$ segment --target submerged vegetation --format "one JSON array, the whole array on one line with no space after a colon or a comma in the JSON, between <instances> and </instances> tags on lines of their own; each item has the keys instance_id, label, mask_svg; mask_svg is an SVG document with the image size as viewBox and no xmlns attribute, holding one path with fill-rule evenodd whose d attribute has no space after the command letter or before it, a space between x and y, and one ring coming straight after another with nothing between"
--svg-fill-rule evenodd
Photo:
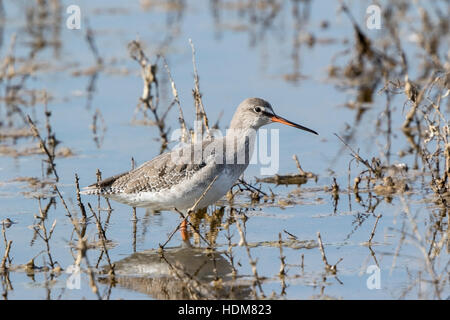
<instances>
[{"instance_id":1,"label":"submerged vegetation","mask_svg":"<svg viewBox=\"0 0 450 320\"><path fill-rule=\"evenodd\" d=\"M6 179L0 174L0 198L31 199L35 206L21 214L30 216L17 221L0 205L2 236L0 271L2 298L21 298L20 288L15 282L26 281L22 275L46 289L38 298L57 299L71 297L65 283L77 269L91 291L82 291L82 296L101 299L118 298L123 293L113 294L119 287L160 299L262 299L305 298L321 299L347 297L344 277L365 273L367 265L388 266L391 274L401 268L406 276L384 297L403 298L447 299L449 295L450 147L449 137L450 93L449 4L444 1L425 3L398 0L380 3L383 31L369 32L347 1L335 1L332 9L350 32L348 38L323 38L313 30L326 30L334 21L322 20L319 26L310 22L311 1L290 0L226 1L208 1L217 39L228 32L245 33L249 39L249 48L261 47L283 28L288 29L292 42L284 35L279 45L291 52L288 71L277 79L287 85L300 85L309 79L302 71L304 48L339 46L331 61L322 61L328 72L325 81L347 97L339 107L334 100L328 107L333 112L348 111L354 122L337 124L342 131L327 138L340 147L331 162L323 162L324 172L308 172L303 170L295 151L281 163L291 163L299 171L251 179L242 177L221 201L207 209L192 207L187 216L178 211L174 212L178 221L156 246L138 250L140 240L154 236L151 223L158 214L131 209L121 232L132 238L132 248L122 249L112 218L124 208L99 197L94 199L80 196L80 180L89 181L88 171L82 166L84 151L56 121L54 114L64 108L65 94L39 84L48 73L66 72L75 79L87 79L86 90L70 94L85 98L83 119L89 118L88 130L97 153L103 153L105 140L113 133L104 108L97 107L94 96L111 95L115 98L128 93L102 92L97 89L99 78L115 75L142 78L142 95L134 98L137 104L124 106L129 127L142 127L158 136L148 143L155 156L172 147L171 132L179 126L183 142L194 141L199 131L210 139L210 129L226 129L218 119L214 122L206 115L213 106L206 103L208 91L200 91L202 63L194 46L195 38L185 43L192 56L192 107L181 99L170 57L190 1L140 1L140 11L161 10L166 19L162 40L155 45L128 33L127 57L119 59L109 55L98 39L102 35L91 27L94 14L86 22L82 41L96 61L92 67L85 61L70 64L62 62L61 51L67 39L62 36L64 6L59 0L16 3L27 23L14 33L3 31L12 22L4 5L0 0L0 157L0 170L13 170L7 159L27 166L26 158L41 161L26 175ZM286 217L285 229L249 230L252 220L265 219L270 226L272 216L292 213L289 209L302 206L319 207L311 211L323 221L340 216L351 215L350 232L338 241L328 241L335 225L314 231L311 238L298 232ZM355 265L351 257L356 247L369 250ZM189 127L188 114L193 114L199 128ZM62 159L77 159L69 172ZM364 241L349 240L362 228ZM261 54L269 66L280 64ZM314 293L300 289L289 290L300 286L314 288ZM291 24L283 25L284 16L289 15ZM101 166L97 171L96 180L101 181ZM339 289L327 291L334 283ZM132 169L136 163L130 154Z\"/></svg>"}]
</instances>

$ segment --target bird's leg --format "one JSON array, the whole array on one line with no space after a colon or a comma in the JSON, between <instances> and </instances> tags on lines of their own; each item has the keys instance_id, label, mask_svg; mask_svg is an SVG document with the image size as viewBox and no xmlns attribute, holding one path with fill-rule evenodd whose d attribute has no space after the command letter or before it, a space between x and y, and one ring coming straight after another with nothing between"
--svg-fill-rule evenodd
<instances>
[{"instance_id":1,"label":"bird's leg","mask_svg":"<svg viewBox=\"0 0 450 320\"><path fill-rule=\"evenodd\" d=\"M186 219L183 219L182 223L181 221L180 230L181 236L183 241L187 241L189 240L188 223Z\"/></svg>"},{"instance_id":2,"label":"bird's leg","mask_svg":"<svg viewBox=\"0 0 450 320\"><path fill-rule=\"evenodd\" d=\"M191 214L196 211L198 205L203 198L210 189L219 176L217 175L210 183L203 193L200 197L194 204L193 206L186 211L186 215L185 215L175 207L174 206L173 210L180 214L183 220L171 234L167 240L164 244L159 246L162 248L166 247L165 246L170 240L179 228L181 231L182 239L185 240L189 240L189 235L187 231L187 224L189 223L195 232L199 234L199 235L210 246L208 241L201 236L201 235L196 229L189 221L188 223L188 219Z\"/></svg>"}]
</instances>

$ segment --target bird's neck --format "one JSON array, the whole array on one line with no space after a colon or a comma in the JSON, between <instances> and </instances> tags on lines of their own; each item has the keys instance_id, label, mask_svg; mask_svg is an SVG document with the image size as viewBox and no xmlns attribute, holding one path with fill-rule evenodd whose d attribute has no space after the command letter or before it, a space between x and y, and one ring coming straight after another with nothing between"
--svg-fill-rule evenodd
<instances>
[{"instance_id":1,"label":"bird's neck","mask_svg":"<svg viewBox=\"0 0 450 320\"><path fill-rule=\"evenodd\" d=\"M228 139L232 139L236 141L241 144L245 143L246 140L249 140L250 142L254 142L257 134L257 129L251 128L231 128L227 130L226 137Z\"/></svg>"},{"instance_id":2,"label":"bird's neck","mask_svg":"<svg viewBox=\"0 0 450 320\"><path fill-rule=\"evenodd\" d=\"M234 163L243 164L248 165L254 149L257 131L253 129L228 129L226 137L226 143L227 157L234 153Z\"/></svg>"}]
</instances>

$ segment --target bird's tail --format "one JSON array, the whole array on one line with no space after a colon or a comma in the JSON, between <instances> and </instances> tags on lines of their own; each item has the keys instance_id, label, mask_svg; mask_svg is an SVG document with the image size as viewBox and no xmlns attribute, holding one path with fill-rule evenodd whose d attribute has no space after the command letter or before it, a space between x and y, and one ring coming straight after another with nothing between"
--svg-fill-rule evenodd
<instances>
[{"instance_id":1,"label":"bird's tail","mask_svg":"<svg viewBox=\"0 0 450 320\"><path fill-rule=\"evenodd\" d=\"M119 174L108 178L83 188L80 192L80 194L87 195L104 195L114 193L114 191L118 191L113 187L113 183L119 178L128 173L126 172Z\"/></svg>"},{"instance_id":2,"label":"bird's tail","mask_svg":"<svg viewBox=\"0 0 450 320\"><path fill-rule=\"evenodd\" d=\"M93 185L95 186L90 186L82 188L82 191L81 189L80 194L85 195L101 195L103 193L102 189L97 187L97 185Z\"/></svg>"}]
</instances>

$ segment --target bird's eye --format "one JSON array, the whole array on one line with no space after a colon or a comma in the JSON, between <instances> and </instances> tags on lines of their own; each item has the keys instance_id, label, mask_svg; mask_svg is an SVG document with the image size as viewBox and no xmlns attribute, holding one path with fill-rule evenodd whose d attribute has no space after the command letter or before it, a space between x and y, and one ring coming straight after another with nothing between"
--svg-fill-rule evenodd
<instances>
[{"instance_id":1,"label":"bird's eye","mask_svg":"<svg viewBox=\"0 0 450 320\"><path fill-rule=\"evenodd\" d=\"M261 108L257 106L257 107L254 108L254 111L258 113L261 112Z\"/></svg>"}]
</instances>

